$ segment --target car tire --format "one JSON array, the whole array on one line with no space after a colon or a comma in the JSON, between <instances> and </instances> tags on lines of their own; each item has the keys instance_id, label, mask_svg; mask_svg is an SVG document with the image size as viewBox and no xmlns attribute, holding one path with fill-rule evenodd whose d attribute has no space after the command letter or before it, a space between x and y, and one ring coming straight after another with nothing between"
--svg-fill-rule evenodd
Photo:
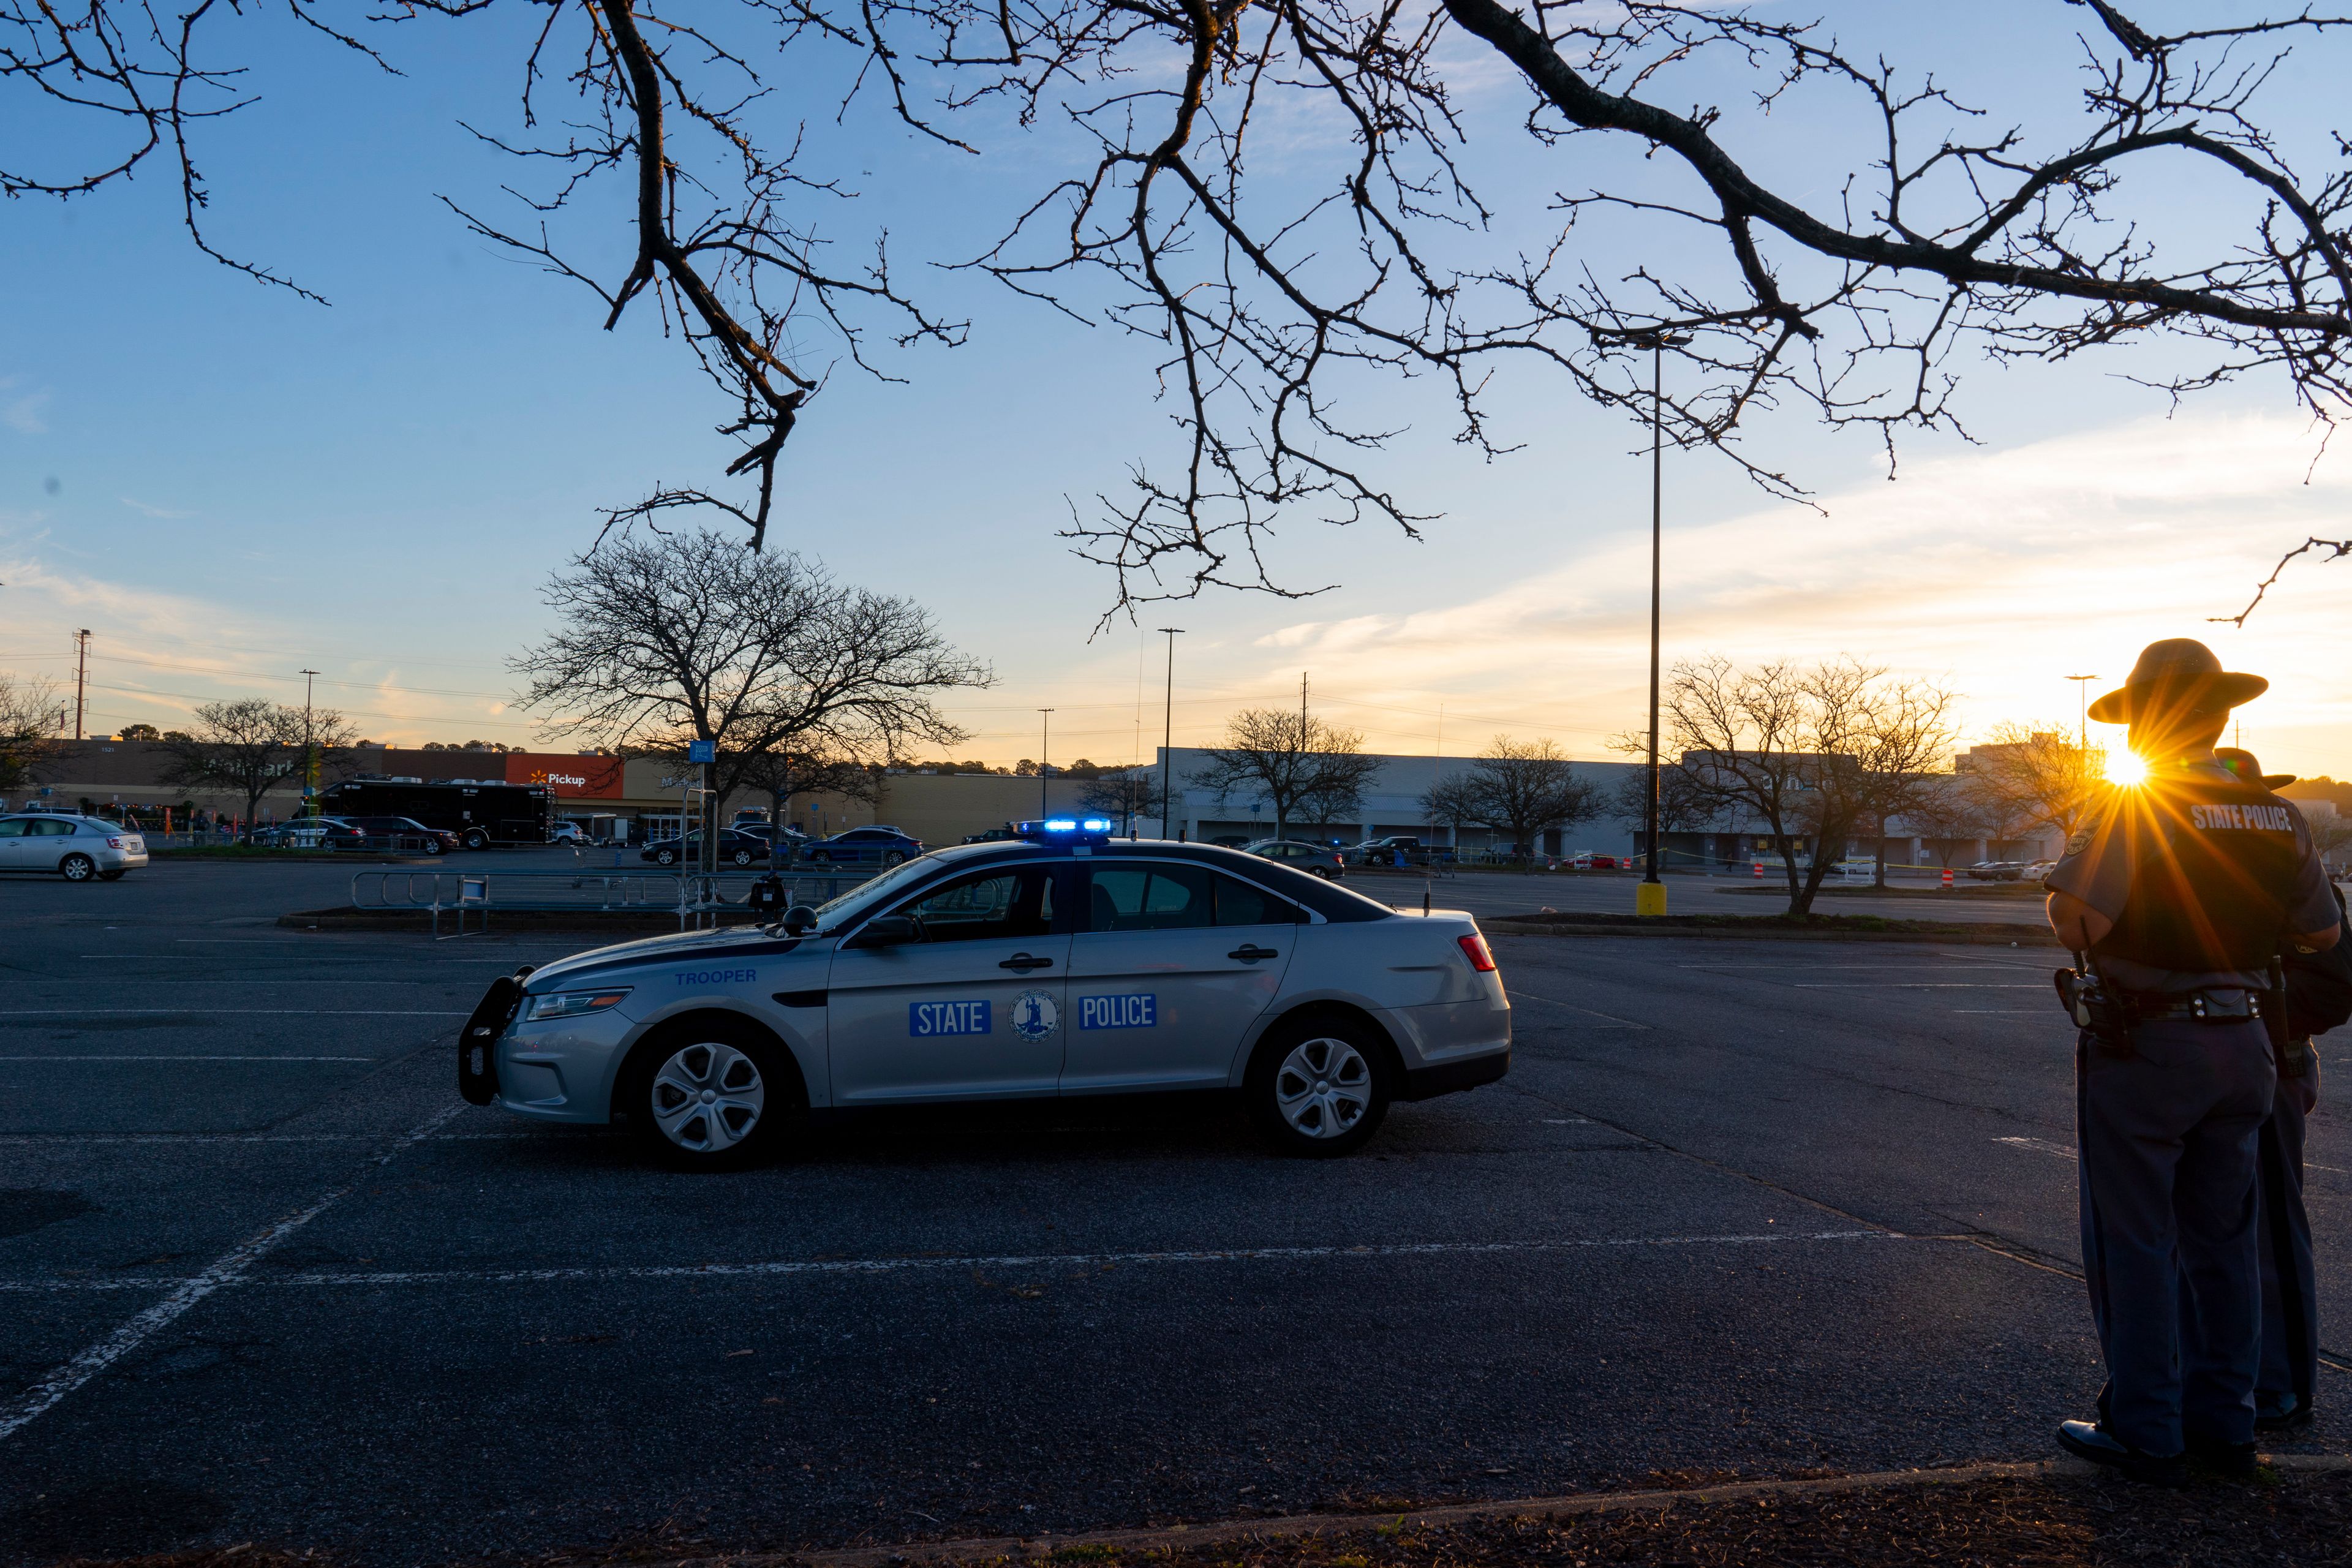
<instances>
[{"instance_id":1,"label":"car tire","mask_svg":"<svg viewBox=\"0 0 2352 1568\"><path fill-rule=\"evenodd\" d=\"M89 855L75 853L63 858L58 866L59 874L68 882L83 882L96 879L98 869L94 860Z\"/></svg>"},{"instance_id":2,"label":"car tire","mask_svg":"<svg viewBox=\"0 0 2352 1568\"><path fill-rule=\"evenodd\" d=\"M465 847L469 850L479 851L488 848L488 839L486 833L478 828L469 830L464 834L461 840Z\"/></svg>"},{"instance_id":3,"label":"car tire","mask_svg":"<svg viewBox=\"0 0 2352 1568\"><path fill-rule=\"evenodd\" d=\"M1323 867L1309 868L1312 874L1327 881L1336 879L1339 873L1331 868Z\"/></svg>"},{"instance_id":4,"label":"car tire","mask_svg":"<svg viewBox=\"0 0 2352 1568\"><path fill-rule=\"evenodd\" d=\"M747 868L752 865L755 858L749 850L738 848L731 856L732 864L740 868Z\"/></svg>"},{"instance_id":5,"label":"car tire","mask_svg":"<svg viewBox=\"0 0 2352 1568\"><path fill-rule=\"evenodd\" d=\"M824 849L812 849L807 852L806 858L811 863L824 865L831 863L832 857L830 851Z\"/></svg>"},{"instance_id":6,"label":"car tire","mask_svg":"<svg viewBox=\"0 0 2352 1568\"><path fill-rule=\"evenodd\" d=\"M769 1033L751 1021L708 1013L665 1027L641 1049L624 1105L635 1140L646 1154L675 1170L705 1173L742 1170L773 1159L805 1120L805 1103L798 1074L787 1050Z\"/></svg>"},{"instance_id":7,"label":"car tire","mask_svg":"<svg viewBox=\"0 0 2352 1568\"><path fill-rule=\"evenodd\" d=\"M677 856L674 851L665 849L656 853L653 858L656 864L667 867L677 863Z\"/></svg>"},{"instance_id":8,"label":"car tire","mask_svg":"<svg viewBox=\"0 0 2352 1568\"><path fill-rule=\"evenodd\" d=\"M1361 1021L1326 1014L1278 1025L1260 1042L1244 1079L1244 1104L1262 1134L1280 1152L1306 1158L1334 1158L1352 1153L1370 1140L1383 1121L1394 1095L1386 1042Z\"/></svg>"},{"instance_id":9,"label":"car tire","mask_svg":"<svg viewBox=\"0 0 2352 1568\"><path fill-rule=\"evenodd\" d=\"M905 853L895 849L885 852L881 858L881 864L886 868L895 867L903 863L908 858Z\"/></svg>"}]
</instances>

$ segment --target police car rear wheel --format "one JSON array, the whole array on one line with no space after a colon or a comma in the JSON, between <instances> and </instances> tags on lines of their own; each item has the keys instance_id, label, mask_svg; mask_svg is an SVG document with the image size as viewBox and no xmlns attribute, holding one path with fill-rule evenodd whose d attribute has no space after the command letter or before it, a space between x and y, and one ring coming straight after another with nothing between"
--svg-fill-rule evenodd
<instances>
[{"instance_id":1,"label":"police car rear wheel","mask_svg":"<svg viewBox=\"0 0 2352 1568\"><path fill-rule=\"evenodd\" d=\"M1267 1138L1285 1152L1309 1157L1335 1157L1354 1152L1372 1137L1385 1116L1391 1097L1383 1053L1360 1024L1322 1018L1306 1026L1283 1031L1261 1044L1247 1079L1244 1093L1251 1114Z\"/></svg>"},{"instance_id":2,"label":"police car rear wheel","mask_svg":"<svg viewBox=\"0 0 2352 1568\"><path fill-rule=\"evenodd\" d=\"M718 1171L741 1169L772 1156L783 1130L800 1119L795 1074L779 1058L780 1047L755 1028L719 1019L689 1024L657 1041L649 1052L628 1106L633 1129L641 1143L662 1162L680 1170Z\"/></svg>"}]
</instances>

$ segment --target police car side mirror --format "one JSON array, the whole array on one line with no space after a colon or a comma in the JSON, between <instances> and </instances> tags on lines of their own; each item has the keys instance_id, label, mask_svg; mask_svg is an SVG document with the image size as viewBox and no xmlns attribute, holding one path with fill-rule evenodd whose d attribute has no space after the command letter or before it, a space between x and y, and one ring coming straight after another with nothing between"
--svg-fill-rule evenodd
<instances>
[{"instance_id":1,"label":"police car side mirror","mask_svg":"<svg viewBox=\"0 0 2352 1568\"><path fill-rule=\"evenodd\" d=\"M898 945L916 942L919 937L919 928L914 920L907 916L885 915L868 921L856 938L854 945L860 947Z\"/></svg>"},{"instance_id":2,"label":"police car side mirror","mask_svg":"<svg viewBox=\"0 0 2352 1568\"><path fill-rule=\"evenodd\" d=\"M814 930L819 922L814 909L803 904L795 904L786 910L782 918L782 928L786 933L796 935Z\"/></svg>"}]
</instances>

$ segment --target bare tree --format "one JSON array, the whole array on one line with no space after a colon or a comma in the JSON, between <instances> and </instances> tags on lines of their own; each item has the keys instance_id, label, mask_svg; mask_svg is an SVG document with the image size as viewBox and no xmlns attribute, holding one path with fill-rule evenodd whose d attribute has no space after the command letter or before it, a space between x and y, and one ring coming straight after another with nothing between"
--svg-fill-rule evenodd
<instances>
[{"instance_id":1,"label":"bare tree","mask_svg":"<svg viewBox=\"0 0 2352 1568\"><path fill-rule=\"evenodd\" d=\"M1703 830L1713 822L1713 806L1704 792L1699 789L1690 773L1673 759L1661 756L1658 776L1658 818L1660 833ZM1640 764L1621 775L1611 807L1618 817L1634 824L1637 833L1647 819L1649 787L1646 763L1647 735L1629 732L1611 739L1611 748L1640 760ZM1665 865L1662 851L1659 868Z\"/></svg>"},{"instance_id":2,"label":"bare tree","mask_svg":"<svg viewBox=\"0 0 2352 1568\"><path fill-rule=\"evenodd\" d=\"M1925 682L1888 680L1884 670L1843 658L1805 668L1778 661L1744 671L1718 655L1675 666L1664 700L1681 769L1710 812L1761 824L1782 860L1791 915L1807 915L1834 858L1861 829L1887 815L1890 794L1928 769L1934 759L1949 749L1951 694ZM1811 864L1799 868L1799 844L1811 840Z\"/></svg>"},{"instance_id":3,"label":"bare tree","mask_svg":"<svg viewBox=\"0 0 2352 1568\"><path fill-rule=\"evenodd\" d=\"M1970 784L2000 837L2011 837L2043 826L2068 839L2096 805L2105 788L2104 751L2084 748L2063 730L2005 721L1961 760Z\"/></svg>"},{"instance_id":4,"label":"bare tree","mask_svg":"<svg viewBox=\"0 0 2352 1568\"><path fill-rule=\"evenodd\" d=\"M1118 818L1124 831L1131 829L1136 817L1150 810L1157 801L1159 790L1158 769L1139 764L1132 767L1101 769L1085 782L1079 801L1086 809Z\"/></svg>"},{"instance_id":5,"label":"bare tree","mask_svg":"<svg viewBox=\"0 0 2352 1568\"><path fill-rule=\"evenodd\" d=\"M2175 397L2258 372L2281 378L2323 423L2344 412L2352 313L2352 177L2296 168L2270 105L2290 46L2333 49L2352 18L2273 3L2165 31L2098 0L2025 14L1981 87L2022 96L2013 124L1989 121L1944 61L1870 37L1904 7L1851 7L1852 45L1818 24L1681 0L1453 0L1416 8L1302 0L1134 7L1121 0L909 0L851 6L810 0L549 0L523 59L518 129L482 141L541 176L513 222L459 206L474 231L593 292L607 327L646 299L718 384L740 490L660 486L607 522L714 507L765 537L781 449L824 379L818 337L862 363L873 319L905 342L956 342L962 333L898 291L884 258L836 268L816 236L846 186L759 133L768 90L875 92L909 131L950 152L1045 121L1093 142L973 264L1025 296L1139 335L1174 405L1177 447L1070 528L1079 551L1116 570L1123 603L1224 584L1276 588L1259 552L1275 517L1304 505L1332 520L1421 521L1371 467L1401 416L1349 417L1339 395L1380 374L1444 386L1461 438L1493 452L1501 363L1530 360L1605 407L1648 410L1643 345L1661 342L1679 363L1663 414L1673 441L1724 450L1771 491L1798 494L1801 482L1742 455L1737 440L1757 412L1783 405L1878 435L1961 427L1954 393L1961 353L2059 360L2137 340L2170 340L2142 373ZM208 121L252 100L227 29L249 10L202 0L177 15L120 0L0 0L0 87L58 123L18 139L57 165L0 164L0 193L74 197L165 164L197 246L261 280L299 286L213 246L194 143ZM327 45L374 53L383 27L488 9L487 0L399 0L339 26L309 5L291 13ZM1500 72L1520 95L1535 158L1462 108ZM2139 224L2210 181L2246 199L2196 226ZM1267 123L1335 125L1339 135L1295 139L1255 181L1244 151ZM2082 89L2034 90L2004 65L2017 56L2082 59ZM552 230L599 223L625 233L624 261L593 265L595 236Z\"/></svg>"},{"instance_id":6,"label":"bare tree","mask_svg":"<svg viewBox=\"0 0 2352 1568\"><path fill-rule=\"evenodd\" d=\"M1284 709L1244 710L1228 720L1223 745L1206 749L1207 763L1187 780L1192 785L1215 792L1222 801L1243 790L1265 799L1274 807L1276 837L1286 837L1291 819L1306 805L1323 822L1355 808L1364 785L1381 769L1379 759L1362 753L1360 732L1330 725L1305 712Z\"/></svg>"},{"instance_id":7,"label":"bare tree","mask_svg":"<svg viewBox=\"0 0 2352 1568\"><path fill-rule=\"evenodd\" d=\"M1477 820L1477 808L1472 782L1465 773L1451 773L1440 776L1417 802L1425 821L1433 826L1443 824L1450 829L1454 850L1459 852L1462 827L1466 824Z\"/></svg>"},{"instance_id":8,"label":"bare tree","mask_svg":"<svg viewBox=\"0 0 2352 1568\"><path fill-rule=\"evenodd\" d=\"M2352 848L2352 820L2336 812L2313 812L2306 808L2304 814L2315 847L2326 866L2339 873L2346 862L2346 851Z\"/></svg>"},{"instance_id":9,"label":"bare tree","mask_svg":"<svg viewBox=\"0 0 2352 1568\"><path fill-rule=\"evenodd\" d=\"M707 528L673 535L616 534L550 580L543 595L562 624L542 642L510 662L530 682L519 703L540 713L545 731L681 758L691 740L717 742L713 786L719 800L744 785L772 754L805 754L877 764L915 742L951 743L967 738L935 705L938 693L992 683L992 671L957 653L913 602L836 584L818 566L791 552L751 553L737 542Z\"/></svg>"},{"instance_id":10,"label":"bare tree","mask_svg":"<svg viewBox=\"0 0 2352 1568\"><path fill-rule=\"evenodd\" d=\"M1941 868L1952 868L1954 844L1986 836L1990 829L1988 810L1969 777L1954 774L1928 779L1899 813L1912 830L1932 846Z\"/></svg>"},{"instance_id":11,"label":"bare tree","mask_svg":"<svg viewBox=\"0 0 2352 1568\"><path fill-rule=\"evenodd\" d=\"M244 796L243 821L250 833L262 798L273 789L302 776L313 751L322 770L345 758L357 732L337 711L323 710L306 710L257 698L199 705L192 714L192 727L182 739L165 738L152 748L167 755L162 777L182 786L235 790Z\"/></svg>"},{"instance_id":12,"label":"bare tree","mask_svg":"<svg viewBox=\"0 0 2352 1568\"><path fill-rule=\"evenodd\" d=\"M1595 816L1601 805L1601 790L1593 783L1574 773L1572 764L1550 739L1517 742L1507 735L1496 735L1488 749L1473 761L1465 779L1470 819L1510 835L1517 857L1523 865L1538 852L1540 833Z\"/></svg>"},{"instance_id":13,"label":"bare tree","mask_svg":"<svg viewBox=\"0 0 2352 1568\"><path fill-rule=\"evenodd\" d=\"M831 795L873 805L880 802L880 779L872 765L847 756L781 748L744 753L736 758L733 774L739 787L765 793L769 799L772 822L780 827L788 822L792 798L801 795Z\"/></svg>"},{"instance_id":14,"label":"bare tree","mask_svg":"<svg viewBox=\"0 0 2352 1568\"><path fill-rule=\"evenodd\" d=\"M56 684L43 677L21 678L0 672L0 790L15 790L34 777L58 729L58 718L62 707Z\"/></svg>"}]
</instances>

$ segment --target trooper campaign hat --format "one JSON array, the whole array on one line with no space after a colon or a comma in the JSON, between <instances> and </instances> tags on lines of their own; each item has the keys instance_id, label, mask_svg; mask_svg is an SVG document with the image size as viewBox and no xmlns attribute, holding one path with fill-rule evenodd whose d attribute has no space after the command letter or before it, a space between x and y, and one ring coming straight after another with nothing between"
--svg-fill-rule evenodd
<instances>
[{"instance_id":1,"label":"trooper campaign hat","mask_svg":"<svg viewBox=\"0 0 2352 1568\"><path fill-rule=\"evenodd\" d=\"M2215 757L2226 768L2242 781L2259 782L2263 788L2275 791L2297 781L2298 775L2289 773L2269 774L2262 773L2259 763L2252 752L2238 748L2215 748Z\"/></svg>"},{"instance_id":2,"label":"trooper campaign hat","mask_svg":"<svg viewBox=\"0 0 2352 1568\"><path fill-rule=\"evenodd\" d=\"M2218 713L2251 700L2267 689L2268 679L2255 675L2224 671L2217 656L2201 642L2189 638L2172 638L2150 644L2141 652L2125 686L2092 702L2087 716L2103 723L2126 722L2156 712Z\"/></svg>"}]
</instances>

